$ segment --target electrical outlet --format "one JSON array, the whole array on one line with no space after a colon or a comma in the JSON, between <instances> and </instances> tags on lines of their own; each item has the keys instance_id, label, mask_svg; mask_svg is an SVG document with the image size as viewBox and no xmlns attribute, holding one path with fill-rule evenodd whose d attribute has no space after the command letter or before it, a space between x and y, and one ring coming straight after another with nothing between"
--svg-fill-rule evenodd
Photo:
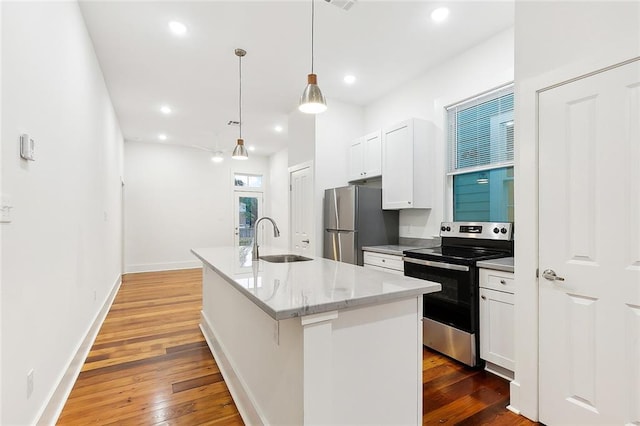
<instances>
[{"instance_id":1,"label":"electrical outlet","mask_svg":"<svg viewBox=\"0 0 640 426\"><path fill-rule=\"evenodd\" d=\"M2 194L0 197L0 223L11 223L12 219L12 211L13 207L11 201L11 196L7 194Z\"/></svg>"},{"instance_id":2,"label":"electrical outlet","mask_svg":"<svg viewBox=\"0 0 640 426\"><path fill-rule=\"evenodd\" d=\"M33 392L34 388L34 370L32 369L28 372L27 377L27 398L28 400L31 396Z\"/></svg>"}]
</instances>

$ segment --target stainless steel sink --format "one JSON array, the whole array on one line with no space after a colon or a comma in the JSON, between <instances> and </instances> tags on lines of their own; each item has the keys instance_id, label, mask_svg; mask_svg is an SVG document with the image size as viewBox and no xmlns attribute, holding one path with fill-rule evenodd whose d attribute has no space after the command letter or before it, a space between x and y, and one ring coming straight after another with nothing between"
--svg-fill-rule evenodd
<instances>
[{"instance_id":1,"label":"stainless steel sink","mask_svg":"<svg viewBox=\"0 0 640 426\"><path fill-rule=\"evenodd\" d=\"M277 263L286 263L304 261L309 261L313 259L302 256L294 254L279 254L277 255L272 255L260 256L260 259L264 260L268 262Z\"/></svg>"}]
</instances>

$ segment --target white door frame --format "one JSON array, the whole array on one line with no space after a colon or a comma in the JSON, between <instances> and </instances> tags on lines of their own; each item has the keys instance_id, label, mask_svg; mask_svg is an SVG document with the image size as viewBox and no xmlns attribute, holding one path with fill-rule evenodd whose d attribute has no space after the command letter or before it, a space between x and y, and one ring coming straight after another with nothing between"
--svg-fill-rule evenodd
<instances>
[{"instance_id":1,"label":"white door frame","mask_svg":"<svg viewBox=\"0 0 640 426\"><path fill-rule=\"evenodd\" d=\"M578 321L573 324L580 324L577 330L574 326L574 333L567 331L567 337L571 335L577 338L578 345L586 345L583 351L579 351L575 357L556 362L556 355L551 353L550 347L556 348L559 339L561 343L565 341L559 331L557 335L554 330L558 330L556 326L556 320L552 323L548 322L554 317L541 311L539 315L540 324L545 326L540 328L539 341L545 344L539 352L541 369L544 375L539 375L539 402L540 408L545 408L543 421L565 421L573 419L578 422L585 422L589 419L600 418L607 423L618 416L628 416L629 413L619 411L628 409L623 404L622 393L638 392L638 388L626 387L622 390L618 390L618 385L614 386L604 378L608 376L604 371L610 372L612 377L619 379L616 383L621 382L622 376L638 374L630 367L623 369L624 362L616 358L613 349L608 351L601 348L612 348L622 341L627 335L623 337L623 320L615 314L620 313L619 308L625 304L631 306L636 303L637 298L629 299L630 295L623 290L624 283L612 293L597 284L609 278L615 280L616 278L626 280L628 285L629 274L615 275L623 270L617 263L619 256L608 257L601 254L597 256L597 241L605 247L615 247L615 255L619 250L622 257L626 247L615 245L614 241L605 239L600 231L604 225L603 215L594 212L595 217L585 218L589 223L581 223L574 225L583 228L593 229L592 225L596 227L592 232L593 246L587 241L570 239L578 247L575 252L568 247L564 249L560 248L554 257L550 258L548 254L554 251L557 245L551 240L555 240L555 235L550 239L549 234L550 225L556 225L555 221L549 221L549 214L547 209L543 217L539 213L539 217L546 218L546 223L539 219L539 229L545 226L547 240L543 240L539 231L538 246L543 248L540 252L538 261L540 270L550 267L559 268L561 275L567 275L569 287L552 285L547 281L539 277L538 286L538 291L540 295L540 300L545 303L544 310L557 313L557 309L549 309L549 306L558 306L561 302L560 294L567 293L575 303L570 303L566 300L567 307L572 306L567 312L573 312L573 319ZM638 60L631 60L583 75L538 91L538 101L541 94L552 89L556 89L549 96L554 96L559 90L562 96L569 96L568 100L575 100L583 105L590 100L602 97L601 101L605 104L614 101L616 110L625 108L624 103L625 96L615 91L623 87L617 78L630 78L633 73L633 81L638 81L637 69ZM598 126L593 133L588 133L594 135L592 156L596 152L597 148L606 146L606 140L602 140L602 127ZM576 203L595 204L598 197L595 192L590 194L580 194L580 189L574 199ZM561 371L569 370L576 367L572 381L568 376L565 380L573 382L572 387L567 383L559 388L556 384ZM609 176L616 168L610 158L599 164L607 168L596 167L600 172ZM600 124L613 121L602 115L613 111L602 106L597 119ZM609 201L613 202L626 203L627 209L632 207L621 194L617 194L616 198ZM549 174L544 181L540 173L538 173L539 188L542 188L541 183L546 181L546 189L556 185L549 183ZM581 182L580 186L585 188L596 188L596 182ZM547 151L546 164L553 161L558 156ZM612 315L600 316L603 312L595 313L602 309L611 309ZM586 376L592 379L577 380L576 377L583 377L575 371L585 372ZM547 136L552 138L563 132L555 130L550 133L546 132ZM564 390L565 386L570 387L576 394L575 398L569 398L569 389ZM624 120L629 115L614 114L616 119ZM541 199L548 200L549 195L541 194L538 198L538 207ZM554 259L560 258L566 260L566 264L560 263L556 265ZM566 256L578 256L572 260L564 259L564 250L567 250ZM584 118L589 115L584 110L576 113ZM632 228L627 227L621 232L630 232L635 233ZM603 324L607 324L609 332L602 332ZM566 398L568 402L561 409L559 405ZM587 330L588 324L591 324L593 330L590 334ZM588 91L583 91L585 86L581 84L591 85ZM598 394L597 390L607 393L607 397ZM610 193L613 191L601 190L601 195ZM538 138L539 152L541 145L541 138L539 133ZM627 125L617 126L617 129L626 129ZM566 320L570 321L572 314L567 314ZM616 92L620 99L611 98ZM566 368L560 368L562 362L566 363ZM585 98L586 93L592 94L593 98L589 97ZM583 151L580 146L574 153ZM615 224L622 220L611 219ZM624 138L613 136L617 140L624 140ZM570 285L572 276L574 280L574 286ZM550 339L555 339L554 343L550 346ZM549 331L549 335L542 334L545 330ZM567 160L572 157L566 152ZM589 137L579 139L580 143ZM584 280L578 286L577 280ZM638 341L636 336L630 341ZM630 346L630 351L638 350ZM622 180L629 177L621 175ZM587 349L591 344L594 349ZM594 80L598 86L593 87ZM583 207L579 210L590 210ZM540 155L538 161L542 165ZM549 251L544 250L545 247L549 247ZM565 207L564 211L572 210ZM612 390L611 395L606 389ZM539 117L544 115L539 111ZM571 183L564 183L569 187ZM548 362L551 358L555 362ZM628 260L634 261L636 257ZM630 180L637 183L636 179ZM596 341L601 342L596 346ZM546 358L541 356L546 353ZM586 164L583 160L580 164ZM577 232L579 236L583 232ZM591 266L579 266L585 264ZM590 303L584 303L587 299ZM545 382L547 387L543 389ZM615 391L620 392L616 396ZM564 420L558 420L564 416ZM594 420L588 420L589 424ZM584 174L588 172L583 169ZM566 220L570 219L565 215ZM596 350L597 346L601 351ZM628 84L628 79L624 84ZM629 169L633 169L632 164Z\"/></svg>"},{"instance_id":2,"label":"white door frame","mask_svg":"<svg viewBox=\"0 0 640 426\"><path fill-rule=\"evenodd\" d=\"M310 173L311 181L311 187L315 188L314 181L315 183L314 165L314 161L308 161L289 167L288 170L289 194L289 247L293 251L295 234L294 232L293 207L294 201L292 198L292 181L291 177L293 173L308 168ZM312 214L311 221L311 226L309 230L309 238L311 242L311 246L316 248L311 254L319 255L317 248L317 234L316 230L317 226L322 226L316 224L315 205L315 190L314 192L310 198L312 202L311 210Z\"/></svg>"},{"instance_id":3,"label":"white door frame","mask_svg":"<svg viewBox=\"0 0 640 426\"><path fill-rule=\"evenodd\" d=\"M510 404L509 409L534 421L538 421L538 320L539 316L537 271L538 267L538 181L539 177L538 146L538 93L559 84L563 84L579 76L585 76L595 70L608 68L614 62L606 55L601 55L593 60L579 63L569 63L543 74L515 80L515 166L514 191L517 202L515 213L515 220L517 227L515 250L515 279L518 284L518 290L515 295L515 324L516 366L515 377L510 386ZM627 63L640 57L622 62Z\"/></svg>"}]
</instances>

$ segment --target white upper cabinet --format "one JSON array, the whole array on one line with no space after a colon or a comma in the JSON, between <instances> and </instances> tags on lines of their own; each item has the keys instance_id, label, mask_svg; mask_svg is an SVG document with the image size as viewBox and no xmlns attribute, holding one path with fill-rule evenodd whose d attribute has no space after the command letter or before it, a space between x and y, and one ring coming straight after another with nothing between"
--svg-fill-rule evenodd
<instances>
[{"instance_id":1,"label":"white upper cabinet","mask_svg":"<svg viewBox=\"0 0 640 426\"><path fill-rule=\"evenodd\" d=\"M382 135L382 185L383 209L404 209L417 208L426 209L432 207L432 199L435 127L431 122L415 118L397 124L383 130Z\"/></svg>"},{"instance_id":2,"label":"white upper cabinet","mask_svg":"<svg viewBox=\"0 0 640 426\"><path fill-rule=\"evenodd\" d=\"M381 131L377 131L355 140L351 143L349 154L350 154L349 167L349 181L353 181L371 178L380 176L382 172L381 139Z\"/></svg>"}]
</instances>

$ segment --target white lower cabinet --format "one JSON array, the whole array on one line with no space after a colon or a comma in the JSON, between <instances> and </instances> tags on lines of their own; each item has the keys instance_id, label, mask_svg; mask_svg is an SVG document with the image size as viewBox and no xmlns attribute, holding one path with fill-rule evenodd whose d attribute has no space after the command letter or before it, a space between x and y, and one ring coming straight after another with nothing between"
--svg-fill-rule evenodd
<instances>
[{"instance_id":1,"label":"white lower cabinet","mask_svg":"<svg viewBox=\"0 0 640 426\"><path fill-rule=\"evenodd\" d=\"M384 254L376 252L364 251L363 256L363 266L372 269L393 273L400 275L404 275L404 263L401 255Z\"/></svg>"},{"instance_id":2,"label":"white lower cabinet","mask_svg":"<svg viewBox=\"0 0 640 426\"><path fill-rule=\"evenodd\" d=\"M480 269L480 357L486 361L486 370L512 381L515 368L514 355L515 351L514 336L514 284L513 273L484 269Z\"/></svg>"}]
</instances>

